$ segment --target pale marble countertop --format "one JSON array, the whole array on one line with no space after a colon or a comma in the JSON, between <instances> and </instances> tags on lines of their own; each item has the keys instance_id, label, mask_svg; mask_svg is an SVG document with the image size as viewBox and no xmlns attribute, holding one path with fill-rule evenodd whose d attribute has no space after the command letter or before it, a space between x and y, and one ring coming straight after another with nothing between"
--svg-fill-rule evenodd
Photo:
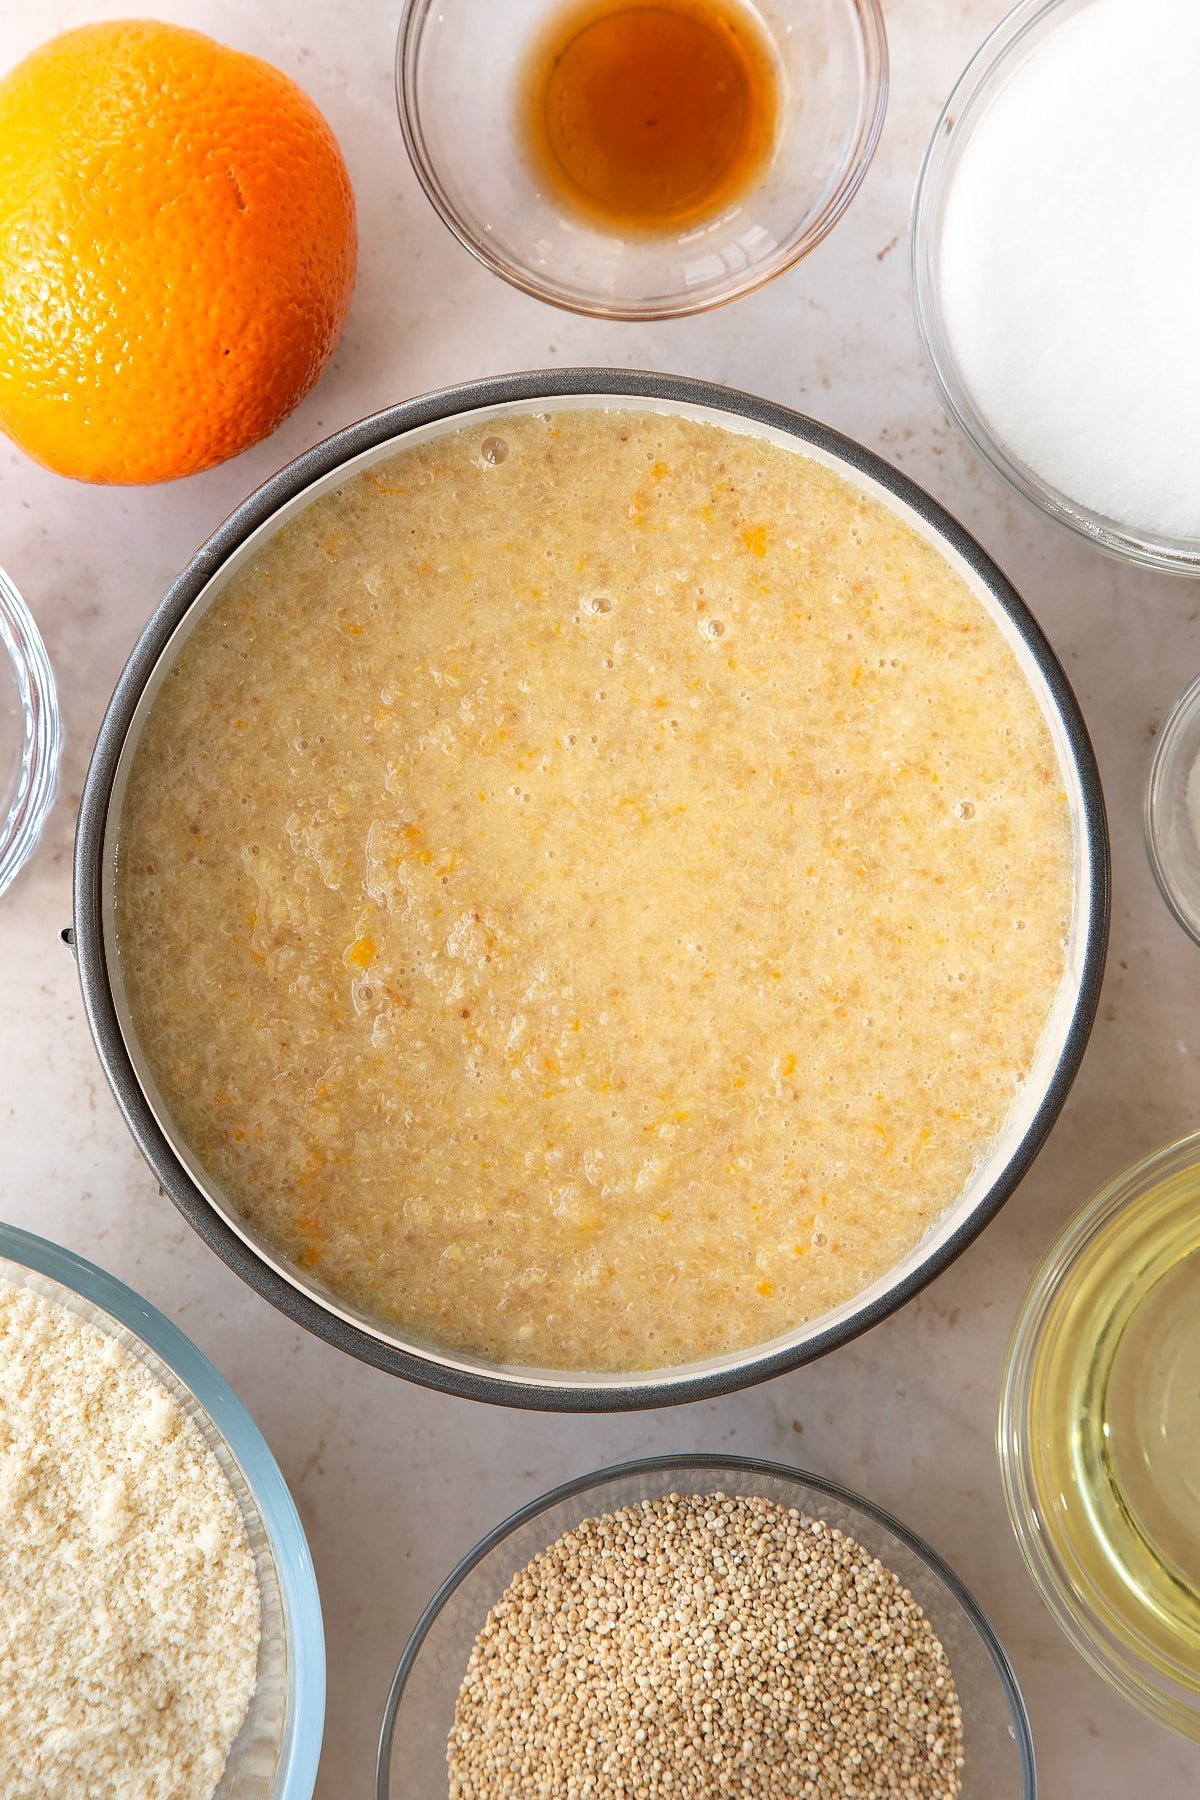
<instances>
[{"instance_id":1,"label":"pale marble countertop","mask_svg":"<svg viewBox=\"0 0 1200 1800\"><path fill-rule=\"evenodd\" d=\"M734 1451L797 1463L862 1491L922 1533L960 1572L996 1625L1026 1691L1047 1800L1184 1800L1200 1792L1200 1750L1138 1715L1087 1669L1046 1614L1023 1568L1003 1511L992 1438L1000 1365L1012 1316L1033 1264L1067 1216L1119 1167L1197 1124L1200 955L1167 914L1149 875L1140 834L1140 795L1149 748L1166 708L1200 664L1200 584L1117 566L1010 499L945 424L919 357L908 294L905 226L920 155L952 80L1006 8L1003 0L885 0L893 60L892 102L880 150L862 191L827 243L774 286L704 318L646 326L604 324L560 313L515 292L475 265L430 212L406 163L391 92L397 0L156 0L151 9L275 61L312 93L341 140L358 195L362 246L360 281L344 342L314 393L270 440L220 470L168 487L111 491L66 483L0 446L0 555L39 620L59 677L68 738L60 797L37 856L0 903L4 1107L0 1215L69 1245L121 1276L176 1320L213 1359L255 1415L291 1483L312 1545L326 1613L330 1690L319 1800L368 1795L388 1682L409 1629L443 1574L500 1517L559 1481L620 1458L680 1448ZM927 487L991 550L1029 603L1066 666L1095 739L1111 817L1114 925L1099 1020L1069 1104L1029 1177L977 1244L906 1310L821 1362L740 1395L665 1412L599 1419L508 1413L422 1391L358 1364L292 1326L223 1267L159 1193L109 1094L87 1031L73 964L57 935L70 918L70 852L75 812L93 736L121 664L160 593L218 521L271 471L332 429L412 393L488 373L575 362L696 373L794 405L866 442ZM0 5L0 68L68 24L146 10L130 0Z\"/></svg>"}]
</instances>

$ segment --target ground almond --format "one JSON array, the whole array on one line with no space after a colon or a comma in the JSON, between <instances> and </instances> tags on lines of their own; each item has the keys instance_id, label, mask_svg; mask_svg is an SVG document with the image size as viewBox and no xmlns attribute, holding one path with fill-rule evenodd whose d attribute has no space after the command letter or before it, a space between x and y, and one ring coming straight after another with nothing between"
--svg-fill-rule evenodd
<instances>
[{"instance_id":1,"label":"ground almond","mask_svg":"<svg viewBox=\"0 0 1200 1800\"><path fill-rule=\"evenodd\" d=\"M261 1612L260 1593L245 1525L226 1475L192 1419L154 1375L116 1340L61 1304L0 1279L0 1793L8 1800L211 1800L255 1686Z\"/></svg>"}]
</instances>

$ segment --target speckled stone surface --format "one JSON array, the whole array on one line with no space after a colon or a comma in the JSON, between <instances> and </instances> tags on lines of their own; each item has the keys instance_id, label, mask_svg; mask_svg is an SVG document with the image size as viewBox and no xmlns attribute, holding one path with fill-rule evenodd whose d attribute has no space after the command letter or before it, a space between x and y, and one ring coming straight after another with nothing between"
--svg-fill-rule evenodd
<instances>
[{"instance_id":1,"label":"speckled stone surface","mask_svg":"<svg viewBox=\"0 0 1200 1800\"><path fill-rule=\"evenodd\" d=\"M311 1539L327 1615L330 1698L319 1800L368 1794L383 1700L406 1633L445 1572L499 1517L563 1479L624 1457L673 1449L730 1450L798 1463L865 1492L930 1540L972 1586L1010 1651L1030 1704L1044 1794L1054 1800L1187 1799L1200 1791L1200 1751L1139 1716L1089 1672L1047 1616L1025 1574L1004 1515L992 1442L1002 1349L1030 1269L1063 1221L1104 1179L1138 1155L1199 1124L1200 955L1169 917L1152 883L1141 844L1140 793L1150 746L1167 706L1200 665L1200 584L1134 571L1105 560L1009 498L945 424L918 356L908 294L905 227L917 164L941 103L964 62L1005 10L1000 0L885 0L893 59L893 100L877 160L858 199L826 245L774 286L705 318L647 327L607 325L558 313L514 292L476 266L431 214L407 166L393 106L391 73L397 9L355 0L165 0L151 9L276 61L313 94L342 141L358 196L363 248L359 286L345 339L320 386L272 439L224 468L175 486L141 490L88 489L61 481L0 446L0 555L40 622L58 673L68 736L61 796L37 856L0 903L3 1101L0 1216L71 1245L131 1283L191 1334L243 1396L283 1464ZM748 1394L665 1413L596 1420L502 1413L417 1390L354 1363L286 1323L217 1261L159 1194L121 1120L90 1043L71 959L57 939L70 914L70 851L74 814L94 732L127 650L163 588L220 519L267 474L324 434L392 400L481 374L577 361L689 372L772 396L862 439L926 486L984 542L1024 594L1063 660L1093 733L1106 790L1113 839L1114 915L1109 965L1096 1029L1071 1100L1030 1176L976 1245L912 1305L856 1344ZM126 0L49 0L41 8L0 7L0 66L68 24L144 10Z\"/></svg>"}]
</instances>

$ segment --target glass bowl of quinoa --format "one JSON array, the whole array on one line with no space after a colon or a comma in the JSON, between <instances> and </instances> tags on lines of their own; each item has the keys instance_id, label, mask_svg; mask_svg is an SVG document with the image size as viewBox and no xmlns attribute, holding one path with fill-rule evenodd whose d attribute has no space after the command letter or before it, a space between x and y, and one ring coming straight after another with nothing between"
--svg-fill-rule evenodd
<instances>
[{"instance_id":1,"label":"glass bowl of quinoa","mask_svg":"<svg viewBox=\"0 0 1200 1800\"><path fill-rule=\"evenodd\" d=\"M0 1222L0 1669L0 1792L50 1800L311 1800L324 1718L324 1639L315 1576L302 1526L282 1474L258 1428L215 1368L176 1326L113 1276L61 1246Z\"/></svg>"},{"instance_id":2,"label":"glass bowl of quinoa","mask_svg":"<svg viewBox=\"0 0 1200 1800\"><path fill-rule=\"evenodd\" d=\"M756 1459L691 1454L626 1463L560 1486L499 1525L449 1575L419 1619L396 1671L381 1735L375 1800L546 1800L569 1792L598 1800L685 1795L785 1800L819 1794L917 1800L1034 1800L1037 1779L1025 1705L1005 1653L977 1603L948 1566L912 1532L871 1502L817 1476Z\"/></svg>"}]
</instances>

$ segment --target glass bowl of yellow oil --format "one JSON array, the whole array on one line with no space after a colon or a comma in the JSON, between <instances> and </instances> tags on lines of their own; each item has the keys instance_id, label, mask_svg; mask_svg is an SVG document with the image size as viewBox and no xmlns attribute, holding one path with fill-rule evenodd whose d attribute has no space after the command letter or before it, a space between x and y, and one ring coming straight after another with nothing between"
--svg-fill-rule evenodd
<instances>
[{"instance_id":1,"label":"glass bowl of yellow oil","mask_svg":"<svg viewBox=\"0 0 1200 1800\"><path fill-rule=\"evenodd\" d=\"M421 186L446 225L483 264L529 294L579 312L616 319L651 319L700 312L751 291L793 265L827 235L857 192L878 141L886 103L889 62L881 0L502 0L407 0L399 30L396 69L397 102L406 146Z\"/></svg>"},{"instance_id":2,"label":"glass bowl of yellow oil","mask_svg":"<svg viewBox=\"0 0 1200 1800\"><path fill-rule=\"evenodd\" d=\"M1115 1178L1073 1219L1035 1274L1014 1329L1001 1403L999 1450L1008 1509L1025 1559L1051 1613L1086 1660L1137 1707L1192 1738L1200 1740L1200 1132L1153 1153Z\"/></svg>"}]
</instances>

